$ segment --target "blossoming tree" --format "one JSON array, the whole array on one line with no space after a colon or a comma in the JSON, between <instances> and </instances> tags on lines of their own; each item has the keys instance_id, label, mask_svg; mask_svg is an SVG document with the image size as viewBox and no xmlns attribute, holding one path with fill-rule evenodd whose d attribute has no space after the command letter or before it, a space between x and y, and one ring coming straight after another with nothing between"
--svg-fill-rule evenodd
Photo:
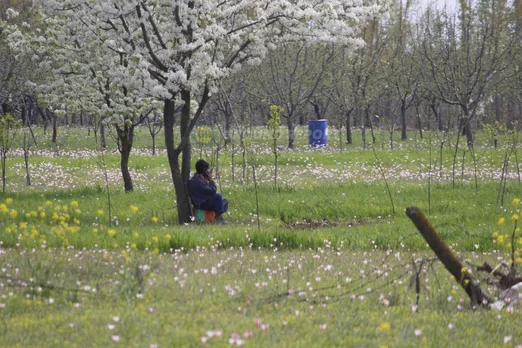
<instances>
[{"instance_id":1,"label":"blossoming tree","mask_svg":"<svg viewBox=\"0 0 522 348\"><path fill-rule=\"evenodd\" d=\"M69 45L78 44L78 54L82 54L82 46L85 40L97 39L99 46L97 50L102 56L120 60L124 63L115 64L113 74L133 85L133 94L162 100L163 107L166 149L177 200L177 210L180 223L190 222L190 205L185 183L189 178L191 158L190 134L210 97L217 89L218 81L238 71L246 64L259 64L265 56L282 42L297 41L336 43L355 48L363 43L357 37L360 25L377 14L384 0L170 0L35 0L42 11L56 20L53 30ZM179 140L174 143L174 107L176 103L182 104Z\"/></svg>"}]
</instances>

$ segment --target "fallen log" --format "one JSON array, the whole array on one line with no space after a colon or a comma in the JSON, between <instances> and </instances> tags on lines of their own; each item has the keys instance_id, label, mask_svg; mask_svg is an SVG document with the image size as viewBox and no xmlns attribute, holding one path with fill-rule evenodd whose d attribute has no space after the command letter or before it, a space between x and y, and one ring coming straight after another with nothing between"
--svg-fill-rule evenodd
<instances>
[{"instance_id":1,"label":"fallen log","mask_svg":"<svg viewBox=\"0 0 522 348\"><path fill-rule=\"evenodd\" d=\"M486 292L481 287L479 281L474 278L465 268L457 257L452 251L444 242L419 208L415 207L410 207L406 209L406 214L412 221L433 251L449 272L453 275L455 279L463 288L471 300L473 304L484 306L488 306L491 302L490 298Z\"/></svg>"}]
</instances>

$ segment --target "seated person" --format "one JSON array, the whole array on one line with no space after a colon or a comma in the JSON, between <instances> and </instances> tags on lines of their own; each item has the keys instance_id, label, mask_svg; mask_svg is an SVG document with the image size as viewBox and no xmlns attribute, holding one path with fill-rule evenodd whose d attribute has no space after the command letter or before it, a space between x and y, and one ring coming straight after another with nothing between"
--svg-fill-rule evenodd
<instances>
[{"instance_id":1,"label":"seated person","mask_svg":"<svg viewBox=\"0 0 522 348\"><path fill-rule=\"evenodd\" d=\"M228 210L228 199L223 198L221 194L216 192L217 188L211 173L209 171L209 163L201 159L195 164L196 172L192 178L188 181L188 187L190 195L194 208L204 210L211 210L216 212L216 220L222 222L224 221L222 215L224 213Z\"/></svg>"}]
</instances>

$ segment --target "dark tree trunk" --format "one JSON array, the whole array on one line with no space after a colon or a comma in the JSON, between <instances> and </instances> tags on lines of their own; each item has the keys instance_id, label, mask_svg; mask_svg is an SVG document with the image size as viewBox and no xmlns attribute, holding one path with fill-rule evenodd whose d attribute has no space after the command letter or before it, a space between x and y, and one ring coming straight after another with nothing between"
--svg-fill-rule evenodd
<instances>
[{"instance_id":1,"label":"dark tree trunk","mask_svg":"<svg viewBox=\"0 0 522 348\"><path fill-rule=\"evenodd\" d=\"M25 106L23 106L21 110L21 114L22 122L23 126L27 126L28 125L27 110Z\"/></svg>"},{"instance_id":2,"label":"dark tree trunk","mask_svg":"<svg viewBox=\"0 0 522 348\"><path fill-rule=\"evenodd\" d=\"M152 133L151 135L152 141L152 155L155 156L156 154L156 139L155 141L156 134Z\"/></svg>"},{"instance_id":3,"label":"dark tree trunk","mask_svg":"<svg viewBox=\"0 0 522 348\"><path fill-rule=\"evenodd\" d=\"M422 126L421 117L420 115L418 105L416 108L417 118L418 126L419 130L420 138L423 139L423 135Z\"/></svg>"},{"instance_id":4,"label":"dark tree trunk","mask_svg":"<svg viewBox=\"0 0 522 348\"><path fill-rule=\"evenodd\" d=\"M116 130L118 135L119 144L120 160L120 167L124 184L124 189L127 193L133 191L133 183L132 178L130 174L129 167L129 159L133 144L134 130L134 125L128 126L126 124L122 130L119 126L116 126Z\"/></svg>"},{"instance_id":5,"label":"dark tree trunk","mask_svg":"<svg viewBox=\"0 0 522 348\"><path fill-rule=\"evenodd\" d=\"M287 125L288 129L288 148L290 149L294 149L295 139L295 125L291 117L290 118L289 116Z\"/></svg>"},{"instance_id":6,"label":"dark tree trunk","mask_svg":"<svg viewBox=\"0 0 522 348\"><path fill-rule=\"evenodd\" d=\"M407 140L407 134L406 127L407 129L406 114L406 102L407 101L403 100L401 102L401 116L400 114L401 120L401 140L403 141Z\"/></svg>"},{"instance_id":7,"label":"dark tree trunk","mask_svg":"<svg viewBox=\"0 0 522 348\"><path fill-rule=\"evenodd\" d=\"M469 111L465 110L464 112L464 116L462 132L466 137L468 147L469 146L473 146L474 141L474 137L473 135L471 121L472 121L472 117L470 117L474 114L474 110L470 116Z\"/></svg>"},{"instance_id":8,"label":"dark tree trunk","mask_svg":"<svg viewBox=\"0 0 522 348\"><path fill-rule=\"evenodd\" d=\"M6 193L6 161L7 155L3 150L1 153L1 162L2 180L2 192Z\"/></svg>"},{"instance_id":9,"label":"dark tree trunk","mask_svg":"<svg viewBox=\"0 0 522 348\"><path fill-rule=\"evenodd\" d=\"M351 114L353 110L353 108L348 110L347 109L345 118L346 122L346 143L348 144L352 144L352 135L351 118Z\"/></svg>"},{"instance_id":10,"label":"dark tree trunk","mask_svg":"<svg viewBox=\"0 0 522 348\"><path fill-rule=\"evenodd\" d=\"M52 116L52 141L55 145L57 141L57 117L55 113L53 111Z\"/></svg>"},{"instance_id":11,"label":"dark tree trunk","mask_svg":"<svg viewBox=\"0 0 522 348\"><path fill-rule=\"evenodd\" d=\"M181 224L190 222L191 210L186 184L189 178L190 166L190 141L182 151L184 164L180 163L180 151L175 148L174 141L174 102L171 100L165 100L164 107L164 130L166 150L172 178L175 189L177 205L177 209L179 222ZM189 101L183 106L180 123L181 129L181 138L183 138L184 130L187 126L190 120L190 92L184 92L183 98L184 102L188 96ZM182 177L184 173L186 177Z\"/></svg>"},{"instance_id":12,"label":"dark tree trunk","mask_svg":"<svg viewBox=\"0 0 522 348\"><path fill-rule=\"evenodd\" d=\"M323 117L321 117L320 107L318 103L312 101L311 104L313 105L314 111L315 116L317 120L319 120Z\"/></svg>"},{"instance_id":13,"label":"dark tree trunk","mask_svg":"<svg viewBox=\"0 0 522 348\"><path fill-rule=\"evenodd\" d=\"M503 112L503 102L502 97L498 96L495 96L494 99L495 114L495 118L497 121L501 121Z\"/></svg>"},{"instance_id":14,"label":"dark tree trunk","mask_svg":"<svg viewBox=\"0 0 522 348\"><path fill-rule=\"evenodd\" d=\"M442 118L437 101L434 97L431 101L430 106L431 110L432 110L435 117L437 123L437 127L438 131L442 131L443 129L443 122Z\"/></svg>"},{"instance_id":15,"label":"dark tree trunk","mask_svg":"<svg viewBox=\"0 0 522 348\"><path fill-rule=\"evenodd\" d=\"M104 151L105 150L107 149L106 134L106 128L102 118L102 121L100 125L100 137L101 147Z\"/></svg>"},{"instance_id":16,"label":"dark tree trunk","mask_svg":"<svg viewBox=\"0 0 522 348\"><path fill-rule=\"evenodd\" d=\"M306 117L304 113L301 113L299 117L299 125L301 126L305 126L306 124Z\"/></svg>"}]
</instances>

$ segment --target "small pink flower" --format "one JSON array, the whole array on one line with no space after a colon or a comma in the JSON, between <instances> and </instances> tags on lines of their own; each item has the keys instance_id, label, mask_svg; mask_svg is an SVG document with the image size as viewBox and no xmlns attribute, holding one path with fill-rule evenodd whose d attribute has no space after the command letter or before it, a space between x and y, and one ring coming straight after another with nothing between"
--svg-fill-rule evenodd
<instances>
[{"instance_id":1,"label":"small pink flower","mask_svg":"<svg viewBox=\"0 0 522 348\"><path fill-rule=\"evenodd\" d=\"M262 323L261 328L263 331L267 331L269 328L269 324L263 324Z\"/></svg>"},{"instance_id":2,"label":"small pink flower","mask_svg":"<svg viewBox=\"0 0 522 348\"><path fill-rule=\"evenodd\" d=\"M422 335L422 330L418 329L417 329L414 331L415 335L415 336L420 337L418 336Z\"/></svg>"},{"instance_id":3,"label":"small pink flower","mask_svg":"<svg viewBox=\"0 0 522 348\"><path fill-rule=\"evenodd\" d=\"M259 329L260 327L261 329L261 324L262 322L260 318L256 319L255 323L255 327Z\"/></svg>"},{"instance_id":4,"label":"small pink flower","mask_svg":"<svg viewBox=\"0 0 522 348\"><path fill-rule=\"evenodd\" d=\"M248 339L252 338L253 334L253 332L249 331L247 333L246 331L243 335L243 337L244 337Z\"/></svg>"},{"instance_id":5,"label":"small pink flower","mask_svg":"<svg viewBox=\"0 0 522 348\"><path fill-rule=\"evenodd\" d=\"M319 324L319 328L321 331L325 331L327 327L327 324L321 324L320 326Z\"/></svg>"},{"instance_id":6,"label":"small pink flower","mask_svg":"<svg viewBox=\"0 0 522 348\"><path fill-rule=\"evenodd\" d=\"M120 338L120 336L118 335L112 335L111 338L112 341L116 343L119 342Z\"/></svg>"},{"instance_id":7,"label":"small pink flower","mask_svg":"<svg viewBox=\"0 0 522 348\"><path fill-rule=\"evenodd\" d=\"M504 342L504 344L509 344L511 342L512 336L505 336L503 340Z\"/></svg>"}]
</instances>

